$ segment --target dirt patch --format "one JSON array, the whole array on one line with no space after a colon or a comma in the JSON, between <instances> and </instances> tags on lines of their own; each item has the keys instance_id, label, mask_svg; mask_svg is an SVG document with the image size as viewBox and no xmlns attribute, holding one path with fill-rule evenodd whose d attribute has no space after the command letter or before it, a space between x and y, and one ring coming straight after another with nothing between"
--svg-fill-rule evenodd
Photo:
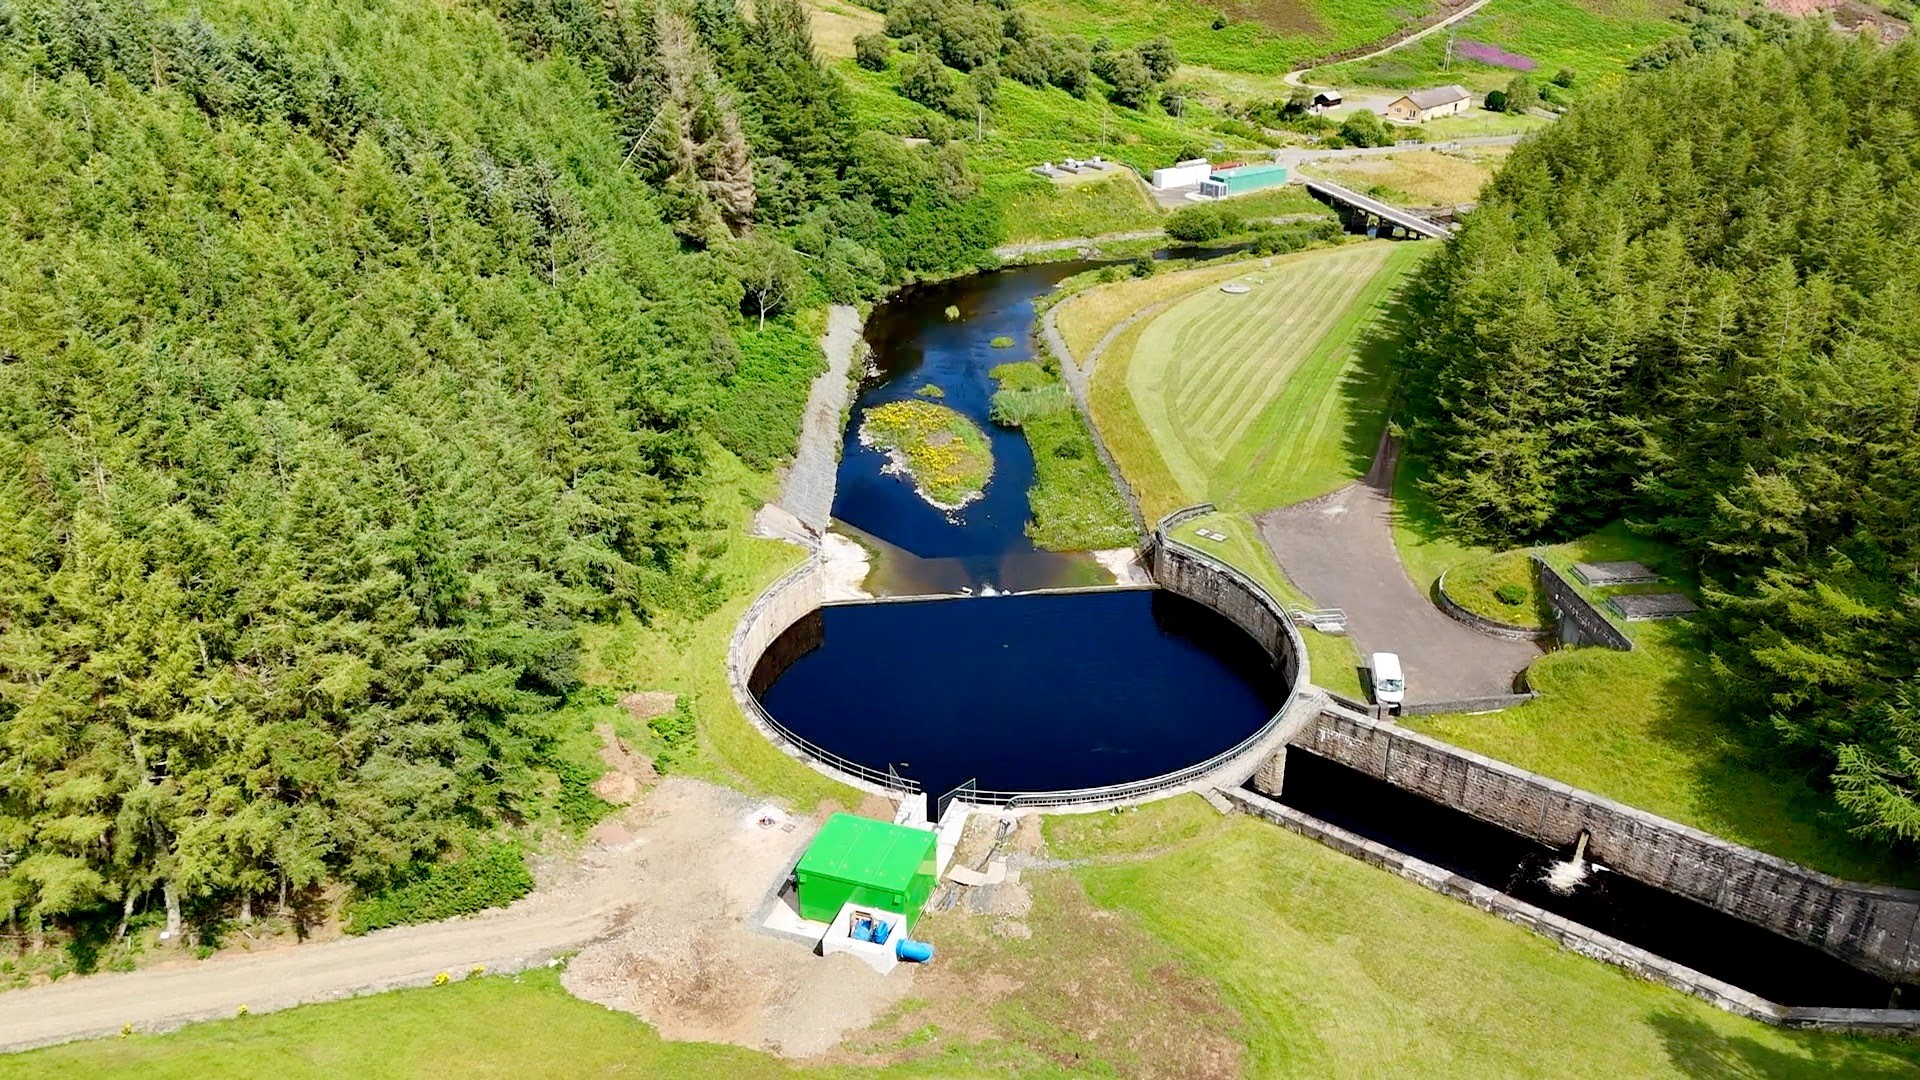
<instances>
[{"instance_id":1,"label":"dirt patch","mask_svg":"<svg viewBox=\"0 0 1920 1080\"><path fill-rule=\"evenodd\" d=\"M1822 14L1828 15L1838 27L1849 32L1871 34L1889 44L1902 39L1912 30L1909 24L1879 9L1858 0L1767 0L1766 9L1795 17L1805 17Z\"/></svg>"},{"instance_id":2,"label":"dirt patch","mask_svg":"<svg viewBox=\"0 0 1920 1080\"><path fill-rule=\"evenodd\" d=\"M637 723L644 723L656 717L669 713L676 707L678 698L674 693L662 691L642 691L624 695L619 699L619 703Z\"/></svg>"},{"instance_id":3,"label":"dirt patch","mask_svg":"<svg viewBox=\"0 0 1920 1080\"><path fill-rule=\"evenodd\" d=\"M592 784L593 793L613 805L627 805L659 778L649 758L629 750L610 724L596 725L595 731L601 743L598 755L608 771ZM673 698L669 693L667 706L662 712L671 710ZM627 701L643 695L630 695L621 702L625 706ZM626 705L630 713L635 711L633 706Z\"/></svg>"},{"instance_id":4,"label":"dirt patch","mask_svg":"<svg viewBox=\"0 0 1920 1080\"><path fill-rule=\"evenodd\" d=\"M614 856L627 864L621 878L628 906L610 930L578 953L563 981L576 996L644 1017L668 1039L732 1043L792 1056L814 1055L832 1048L847 1030L861 1028L912 990L916 972L907 968L885 978L851 957L819 958L806 942L760 930L756 918L784 879L815 829L804 821L792 830L756 825L754 799L705 783L677 777L666 780L621 820L632 836Z\"/></svg>"}]
</instances>

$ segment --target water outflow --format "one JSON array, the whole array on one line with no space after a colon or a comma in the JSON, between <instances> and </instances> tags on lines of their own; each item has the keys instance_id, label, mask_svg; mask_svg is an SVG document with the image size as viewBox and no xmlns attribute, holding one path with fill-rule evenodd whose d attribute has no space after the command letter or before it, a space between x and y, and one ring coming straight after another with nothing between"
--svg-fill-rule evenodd
<instances>
[{"instance_id":1,"label":"water outflow","mask_svg":"<svg viewBox=\"0 0 1920 1080\"><path fill-rule=\"evenodd\" d=\"M1304 812L1780 1004L1813 1007L1886 1008L1898 998L1898 1008L1920 998L1920 992L1863 972L1824 952L1585 860L1591 872L1579 886L1561 894L1545 880L1551 864L1564 863L1563 853L1299 748L1288 748L1281 802Z\"/></svg>"},{"instance_id":2,"label":"water outflow","mask_svg":"<svg viewBox=\"0 0 1920 1080\"><path fill-rule=\"evenodd\" d=\"M1063 262L1011 269L907 289L875 308L865 332L877 372L860 389L844 436L833 515L882 553L875 578L885 592L945 592L992 587L1002 591L1109 581L1089 556L1038 551L1025 534L1035 462L1023 434L991 424L988 411L996 385L989 372L999 364L1033 359L1034 301L1063 279L1095 264ZM893 401L914 400L930 385L939 395L924 397L966 415L988 433L995 469L981 499L952 514L931 506L901 477L884 473L885 454L861 444L857 435L868 409ZM1010 340L1010 347L993 348L995 338Z\"/></svg>"}]
</instances>

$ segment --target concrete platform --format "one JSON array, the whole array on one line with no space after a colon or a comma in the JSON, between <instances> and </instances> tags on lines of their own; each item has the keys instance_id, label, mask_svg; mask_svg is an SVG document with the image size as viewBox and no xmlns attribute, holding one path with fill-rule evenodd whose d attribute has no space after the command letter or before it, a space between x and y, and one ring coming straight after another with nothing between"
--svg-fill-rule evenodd
<instances>
[{"instance_id":1,"label":"concrete platform","mask_svg":"<svg viewBox=\"0 0 1920 1080\"><path fill-rule=\"evenodd\" d=\"M1574 563L1573 568L1574 574L1585 584L1592 587L1599 587L1658 582L1661 576L1641 563L1633 561Z\"/></svg>"},{"instance_id":2,"label":"concrete platform","mask_svg":"<svg viewBox=\"0 0 1920 1080\"><path fill-rule=\"evenodd\" d=\"M1699 611L1698 605L1689 596L1679 593L1661 593L1657 594L1635 594L1614 596L1607 599L1607 605L1623 618L1629 621L1643 621L1684 616Z\"/></svg>"}]
</instances>

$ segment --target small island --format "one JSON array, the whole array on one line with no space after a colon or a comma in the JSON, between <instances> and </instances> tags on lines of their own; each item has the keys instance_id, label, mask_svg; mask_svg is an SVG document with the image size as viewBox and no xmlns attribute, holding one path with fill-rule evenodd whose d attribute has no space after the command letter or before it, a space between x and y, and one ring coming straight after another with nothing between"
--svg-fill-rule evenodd
<instances>
[{"instance_id":1,"label":"small island","mask_svg":"<svg viewBox=\"0 0 1920 1080\"><path fill-rule=\"evenodd\" d=\"M862 445L882 449L890 458L886 471L910 479L920 496L938 509L954 511L981 497L992 472L993 460L987 436L974 422L951 408L925 400L895 401L869 409L858 433Z\"/></svg>"}]
</instances>

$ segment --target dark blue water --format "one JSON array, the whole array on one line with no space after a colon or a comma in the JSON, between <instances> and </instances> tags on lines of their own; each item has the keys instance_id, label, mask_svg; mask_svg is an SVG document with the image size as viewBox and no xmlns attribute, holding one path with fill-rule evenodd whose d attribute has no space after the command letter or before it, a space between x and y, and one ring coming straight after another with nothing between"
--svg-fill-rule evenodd
<instances>
[{"instance_id":1,"label":"dark blue water","mask_svg":"<svg viewBox=\"0 0 1920 1080\"><path fill-rule=\"evenodd\" d=\"M958 559L973 586L1026 587L1070 582L1046 579L1045 564L1083 562L1037 551L1024 532L1029 516L1027 491L1034 479L1034 463L1027 442L1020 433L989 422L990 401L996 385L988 372L999 364L1033 359L1034 299L1091 263L1064 262L1014 269L907 289L875 309L865 331L878 373L859 392L844 438L833 516L860 531L922 559ZM912 398L927 384L940 388L944 396L931 400L967 415L989 435L995 469L982 498L954 512L938 510L920 498L907 478L883 473L885 454L861 445L857 433L869 407ZM996 349L990 343L997 335L1011 338L1013 347ZM1029 570L1020 578L1036 580L1007 581L1011 567ZM959 318L948 319L945 308L958 307Z\"/></svg>"},{"instance_id":2,"label":"dark blue water","mask_svg":"<svg viewBox=\"0 0 1920 1080\"><path fill-rule=\"evenodd\" d=\"M1185 767L1231 747L1261 726L1285 696L1284 680L1255 643L1226 619L1192 602L1157 591L1038 595L832 607L796 626L768 652L770 666L805 651L782 672L762 669L753 679L768 710L798 735L881 772L892 766L936 796L971 778L984 790L1045 791L1097 786L1149 778Z\"/></svg>"},{"instance_id":3,"label":"dark blue water","mask_svg":"<svg viewBox=\"0 0 1920 1080\"><path fill-rule=\"evenodd\" d=\"M1898 992L1900 1007L1911 1007L1920 994L1854 968L1819 949L1788 939L1693 901L1609 871L1596 870L1568 896L1554 892L1540 880L1550 864L1569 855L1296 747L1289 748L1280 802L1679 963L1787 1006L1886 1008Z\"/></svg>"}]
</instances>

